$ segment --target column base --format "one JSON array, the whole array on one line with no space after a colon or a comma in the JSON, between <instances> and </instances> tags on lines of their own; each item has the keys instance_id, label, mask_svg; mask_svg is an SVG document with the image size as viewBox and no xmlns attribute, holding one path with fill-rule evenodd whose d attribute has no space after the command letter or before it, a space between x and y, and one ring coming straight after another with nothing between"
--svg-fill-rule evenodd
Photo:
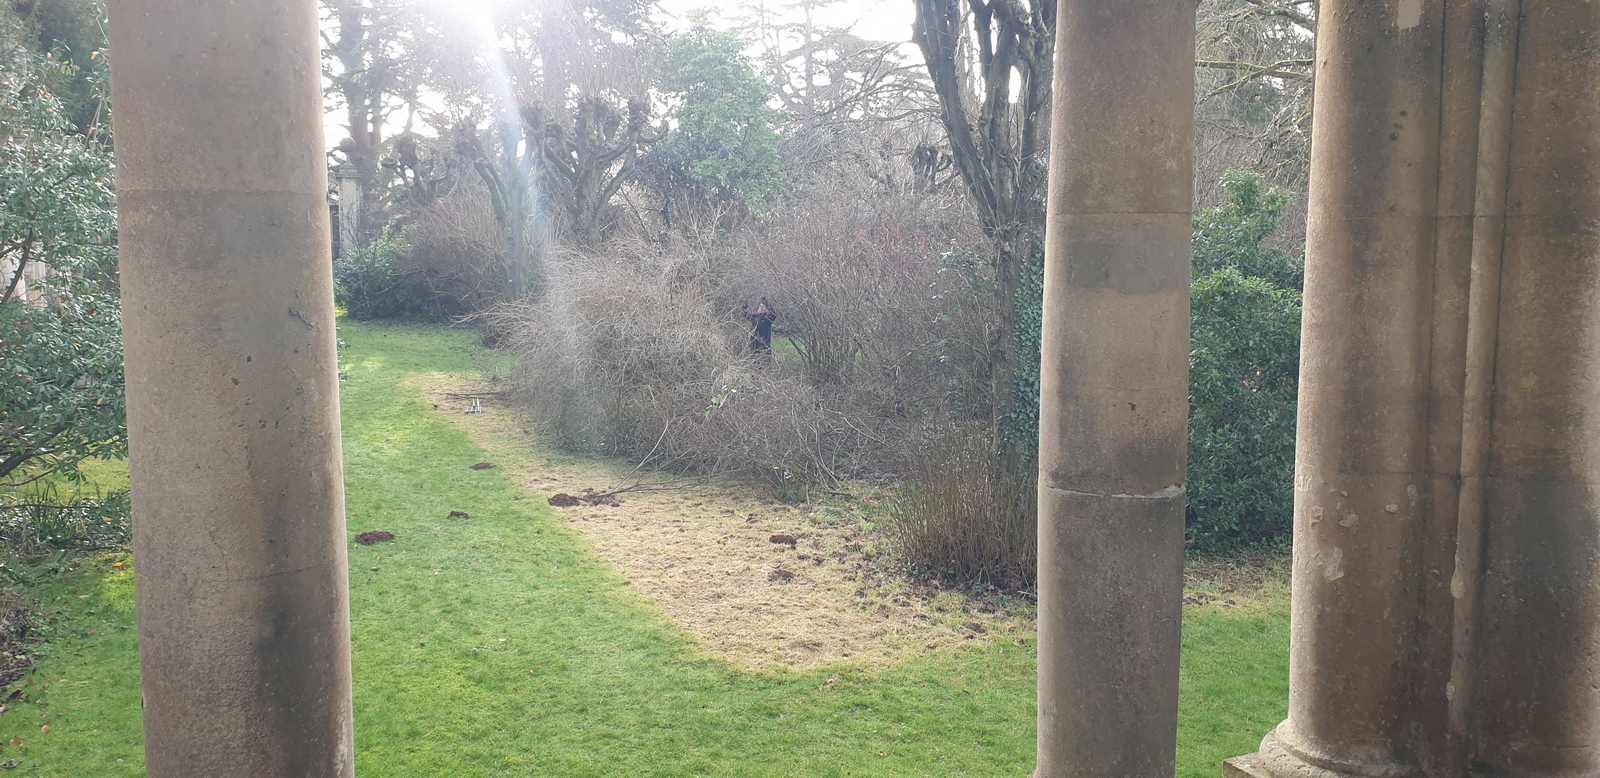
<instances>
[{"instance_id":1,"label":"column base","mask_svg":"<svg viewBox=\"0 0 1600 778\"><path fill-rule=\"evenodd\" d=\"M1259 764L1260 760L1259 754L1252 754L1225 760L1222 771L1224 778L1273 778L1272 774Z\"/></svg>"},{"instance_id":2,"label":"column base","mask_svg":"<svg viewBox=\"0 0 1600 778\"><path fill-rule=\"evenodd\" d=\"M1314 755L1288 745L1288 721L1264 737L1259 752L1226 760L1223 764L1222 773L1225 778L1423 778L1421 771L1406 765L1388 764L1357 763L1329 755Z\"/></svg>"}]
</instances>

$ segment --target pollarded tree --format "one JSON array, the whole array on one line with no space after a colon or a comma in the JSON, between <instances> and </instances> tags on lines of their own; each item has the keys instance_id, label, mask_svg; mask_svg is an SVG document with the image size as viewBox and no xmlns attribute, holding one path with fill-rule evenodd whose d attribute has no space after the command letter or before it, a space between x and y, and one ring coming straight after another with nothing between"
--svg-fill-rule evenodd
<instances>
[{"instance_id":1,"label":"pollarded tree","mask_svg":"<svg viewBox=\"0 0 1600 778\"><path fill-rule=\"evenodd\" d=\"M648 120L651 79L645 63L648 44L655 36L647 0L552 0L536 3L500 0L482 6L487 16L466 24L441 0L430 11L429 30L449 45L433 45L430 82L453 100L474 102L490 120L491 130L471 144L456 144L472 161L504 217L512 246L526 243L522 230L551 227L586 246L599 242L607 231L611 198L632 176L634 162L656 134Z\"/></svg>"},{"instance_id":2,"label":"pollarded tree","mask_svg":"<svg viewBox=\"0 0 1600 778\"><path fill-rule=\"evenodd\" d=\"M648 103L641 97L630 98L621 110L611 101L603 97L586 95L576 100L570 129L544 111L530 108L523 112L529 145L538 151L540 179L563 209L569 233L580 245L593 246L602 242L608 227L608 210L612 199L625 183L631 180L641 150L656 139L657 133L649 123Z\"/></svg>"}]
</instances>

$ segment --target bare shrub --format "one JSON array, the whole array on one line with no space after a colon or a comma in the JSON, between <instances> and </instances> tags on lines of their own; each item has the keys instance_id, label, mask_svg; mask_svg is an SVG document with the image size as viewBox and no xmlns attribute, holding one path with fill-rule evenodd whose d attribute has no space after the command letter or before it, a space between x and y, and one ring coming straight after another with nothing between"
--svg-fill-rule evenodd
<instances>
[{"instance_id":1,"label":"bare shrub","mask_svg":"<svg viewBox=\"0 0 1600 778\"><path fill-rule=\"evenodd\" d=\"M410 278L437 308L455 316L475 313L501 300L510 286L512 269L508 265L507 248L486 193L479 187L461 186L448 195L417 209L405 231L405 250L396 262L396 270Z\"/></svg>"},{"instance_id":2,"label":"bare shrub","mask_svg":"<svg viewBox=\"0 0 1600 778\"><path fill-rule=\"evenodd\" d=\"M339 300L355 318L413 317L431 321L472 315L506 298L512 288L512 272L505 241L483 189L463 185L414 209L405 227L390 231L367 246L353 249L334 263Z\"/></svg>"},{"instance_id":3,"label":"bare shrub","mask_svg":"<svg viewBox=\"0 0 1600 778\"><path fill-rule=\"evenodd\" d=\"M881 468L896 470L907 464L901 455L906 437L928 417L964 416L981 407L987 413L988 329L991 325L982 262L974 261L981 239L962 202L950 195L837 186L807 191L804 200L736 242L725 294L738 301L767 296L779 314L779 331L793 346L801 376L815 388L840 395L856 416L872 425L863 431L885 442L871 451Z\"/></svg>"},{"instance_id":4,"label":"bare shrub","mask_svg":"<svg viewBox=\"0 0 1600 778\"><path fill-rule=\"evenodd\" d=\"M620 246L605 256L571 255L551 263L547 292L538 301L503 307L491 316L513 333L509 344L519 359L511 380L513 391L540 430L565 449L626 457L670 471L736 473L761 479L784 489L836 482L850 471L863 443L858 424L834 396L772 368L746 354L747 325L712 302L706 257L659 254L643 246Z\"/></svg>"},{"instance_id":5,"label":"bare shrub","mask_svg":"<svg viewBox=\"0 0 1600 778\"><path fill-rule=\"evenodd\" d=\"M1037 532L1036 467L1032 461L1003 461L983 434L950 433L948 445L932 449L885 512L882 527L890 547L914 575L1013 590L1031 589L1036 579Z\"/></svg>"}]
</instances>

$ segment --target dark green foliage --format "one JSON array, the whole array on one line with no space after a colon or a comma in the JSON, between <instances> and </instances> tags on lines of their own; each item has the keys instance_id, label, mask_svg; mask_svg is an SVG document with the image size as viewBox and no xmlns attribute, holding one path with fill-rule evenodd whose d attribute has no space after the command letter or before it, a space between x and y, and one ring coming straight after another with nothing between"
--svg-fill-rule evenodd
<instances>
[{"instance_id":1,"label":"dark green foliage","mask_svg":"<svg viewBox=\"0 0 1600 778\"><path fill-rule=\"evenodd\" d=\"M1223 187L1229 196L1229 203L1195 214L1193 237L1195 280L1222 268L1236 268L1242 275L1262 278L1280 287L1299 290L1303 282L1303 262L1281 250L1264 247L1263 242L1278 228L1282 212L1288 201L1287 195L1280 191L1268 188L1258 174L1242 171L1230 171L1223 175Z\"/></svg>"},{"instance_id":2,"label":"dark green foliage","mask_svg":"<svg viewBox=\"0 0 1600 778\"><path fill-rule=\"evenodd\" d=\"M115 238L115 201L112 189L112 158L108 147L76 132L61 101L37 79L14 92L0 92L0 259L15 267L22 258L59 270L56 285L78 291L87 285L96 288L114 277L116 262ZM29 75L44 81L66 67L39 57ZM0 278L0 298L6 297L11 277Z\"/></svg>"},{"instance_id":3,"label":"dark green foliage","mask_svg":"<svg viewBox=\"0 0 1600 778\"><path fill-rule=\"evenodd\" d=\"M1194 547L1216 547L1249 543L1285 536L1290 530L1301 303L1299 293L1226 267L1196 280L1192 289L1191 376L1188 485L1190 499L1188 537Z\"/></svg>"},{"instance_id":4,"label":"dark green foliage","mask_svg":"<svg viewBox=\"0 0 1600 778\"><path fill-rule=\"evenodd\" d=\"M406 271L402 266L409 245L393 235L385 235L367 246L356 249L334 263L335 296L337 301L352 318L363 320L388 319L438 320L446 317L441 304L421 274Z\"/></svg>"},{"instance_id":5,"label":"dark green foliage","mask_svg":"<svg viewBox=\"0 0 1600 778\"><path fill-rule=\"evenodd\" d=\"M40 477L50 473L71 473L84 458L121 456L126 450L120 320L116 298L107 294L67 294L54 304L39 306L17 300L0 303L0 480Z\"/></svg>"},{"instance_id":6,"label":"dark green foliage","mask_svg":"<svg viewBox=\"0 0 1600 778\"><path fill-rule=\"evenodd\" d=\"M126 448L120 318L115 271L115 205L109 148L74 131L61 102L37 82L0 94L0 211L0 300L0 502L11 502L16 487L55 474L71 474L85 457L119 456ZM31 279L24 297L24 272L47 267L48 277ZM35 74L49 72L49 62L35 61Z\"/></svg>"},{"instance_id":7,"label":"dark green foliage","mask_svg":"<svg viewBox=\"0 0 1600 778\"><path fill-rule=\"evenodd\" d=\"M1290 532L1301 307L1301 264L1286 253L1262 248L1260 243L1274 229L1286 199L1279 193L1265 190L1257 176L1234 171L1224 182L1232 200L1226 205L1197 214L1194 220L1195 277L1191 292L1192 309L1188 488L1189 506L1188 541L1193 548L1229 547L1285 537Z\"/></svg>"},{"instance_id":8,"label":"dark green foliage","mask_svg":"<svg viewBox=\"0 0 1600 778\"><path fill-rule=\"evenodd\" d=\"M1014 399L1003 430L1006 441L1017 452L1025 452L1030 459L1036 455L1039 429L1039 403L1042 333L1042 306L1044 283L1044 257L1042 244L1036 244L1021 271L1014 305L1016 320L1016 367L1013 378Z\"/></svg>"},{"instance_id":9,"label":"dark green foliage","mask_svg":"<svg viewBox=\"0 0 1600 778\"><path fill-rule=\"evenodd\" d=\"M46 66L38 69L35 74L39 82L61 103L63 115L77 132L87 133L94 129L104 133L110 125L107 103L109 82L105 47L105 0L33 0L12 3L17 18L20 43L44 60Z\"/></svg>"}]
</instances>

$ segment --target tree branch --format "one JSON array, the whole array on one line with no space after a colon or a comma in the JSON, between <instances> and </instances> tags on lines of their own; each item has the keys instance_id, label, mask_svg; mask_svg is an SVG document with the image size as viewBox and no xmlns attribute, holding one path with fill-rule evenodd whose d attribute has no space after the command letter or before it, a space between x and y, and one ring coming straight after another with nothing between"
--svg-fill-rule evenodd
<instances>
[{"instance_id":1,"label":"tree branch","mask_svg":"<svg viewBox=\"0 0 1600 778\"><path fill-rule=\"evenodd\" d=\"M1310 5L1313 0L1288 0L1288 2L1277 2L1273 0L1247 0L1253 7L1253 12L1258 15L1284 18L1307 32L1315 33L1315 21L1310 15L1300 10L1301 6Z\"/></svg>"},{"instance_id":2,"label":"tree branch","mask_svg":"<svg viewBox=\"0 0 1600 778\"><path fill-rule=\"evenodd\" d=\"M31 230L21 244L22 253L17 262L17 266L7 287L4 294L0 294L0 302L10 301L16 289L31 258L34 236Z\"/></svg>"}]
</instances>

